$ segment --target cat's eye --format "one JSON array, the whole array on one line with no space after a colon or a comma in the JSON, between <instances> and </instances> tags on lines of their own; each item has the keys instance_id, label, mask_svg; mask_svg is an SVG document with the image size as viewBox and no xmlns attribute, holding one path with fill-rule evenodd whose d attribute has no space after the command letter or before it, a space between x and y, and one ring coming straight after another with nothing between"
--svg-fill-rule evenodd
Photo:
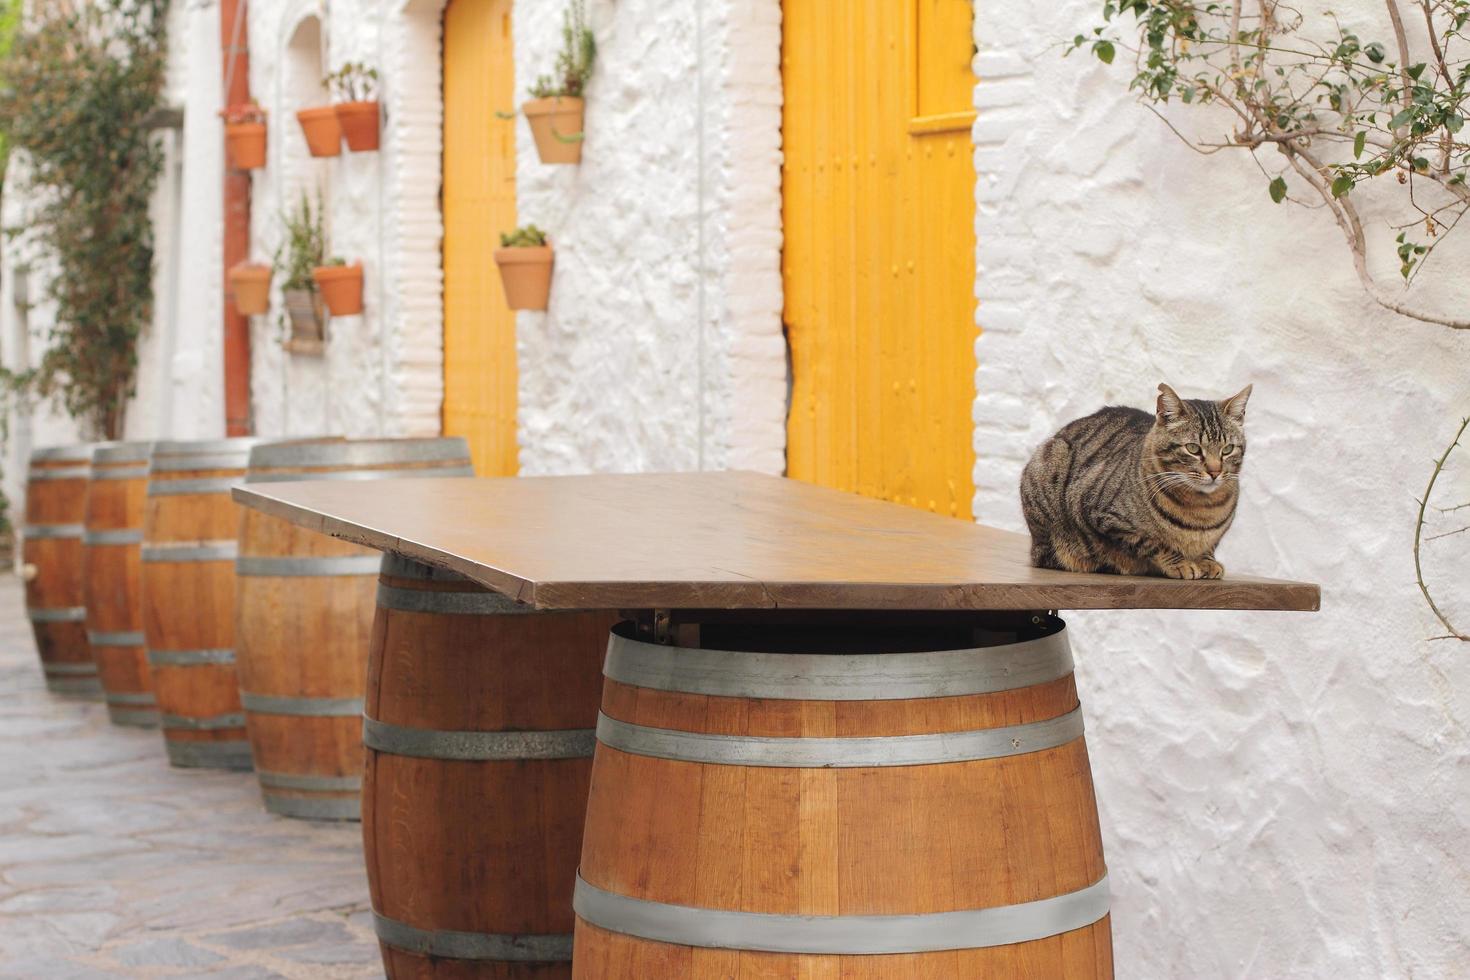
<instances>
[{"instance_id":1,"label":"cat's eye","mask_svg":"<svg viewBox=\"0 0 1470 980\"><path fill-rule=\"evenodd\" d=\"M1201 455L1201 446L1196 443L1185 444L1185 450L1192 455L1198 456Z\"/></svg>"},{"instance_id":2,"label":"cat's eye","mask_svg":"<svg viewBox=\"0 0 1470 980\"><path fill-rule=\"evenodd\" d=\"M1228 456L1234 452L1236 447L1232 444L1226 444L1222 450L1222 455Z\"/></svg>"}]
</instances>

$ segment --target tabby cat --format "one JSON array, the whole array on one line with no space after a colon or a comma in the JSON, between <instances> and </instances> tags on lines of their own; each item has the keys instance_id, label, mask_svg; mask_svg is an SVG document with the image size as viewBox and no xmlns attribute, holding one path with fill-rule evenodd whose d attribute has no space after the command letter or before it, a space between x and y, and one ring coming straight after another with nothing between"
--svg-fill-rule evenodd
<instances>
[{"instance_id":1,"label":"tabby cat","mask_svg":"<svg viewBox=\"0 0 1470 980\"><path fill-rule=\"evenodd\" d=\"M1219 579L1225 571L1213 554L1234 519L1239 493L1238 477L1245 453L1244 416L1252 385L1224 401L1181 399L1168 384L1160 384L1155 414L1128 407L1108 407L1066 425L1038 448L1023 471L1020 486L1022 507L1032 538L1031 559L1035 566L1074 571L1156 575L1187 579Z\"/></svg>"}]
</instances>

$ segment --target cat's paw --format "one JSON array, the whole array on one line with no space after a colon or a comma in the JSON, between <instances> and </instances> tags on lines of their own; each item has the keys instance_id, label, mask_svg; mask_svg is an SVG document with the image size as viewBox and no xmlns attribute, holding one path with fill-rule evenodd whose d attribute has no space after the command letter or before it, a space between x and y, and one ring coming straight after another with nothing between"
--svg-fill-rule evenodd
<instances>
[{"instance_id":1,"label":"cat's paw","mask_svg":"<svg viewBox=\"0 0 1470 980\"><path fill-rule=\"evenodd\" d=\"M1224 573L1223 565L1211 558L1187 558L1166 566L1164 570L1166 575L1173 578L1194 580L1207 579L1220 579Z\"/></svg>"}]
</instances>

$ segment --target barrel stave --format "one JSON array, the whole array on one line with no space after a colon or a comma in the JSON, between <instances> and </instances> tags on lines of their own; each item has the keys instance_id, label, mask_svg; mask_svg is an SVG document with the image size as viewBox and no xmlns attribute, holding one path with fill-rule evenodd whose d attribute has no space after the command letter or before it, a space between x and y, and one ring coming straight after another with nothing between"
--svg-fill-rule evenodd
<instances>
[{"instance_id":1,"label":"barrel stave","mask_svg":"<svg viewBox=\"0 0 1470 980\"><path fill-rule=\"evenodd\" d=\"M284 520L243 508L238 529L242 557L287 560L301 575L240 574L237 581L239 609L239 685L246 702L249 735L267 807L282 814L330 819L357 819L362 765L360 697L366 686L366 654L370 640L375 576L371 574L316 575L313 565L321 559L353 558L376 566L377 552L296 527ZM287 707L301 713L290 714L251 707L250 698L285 699Z\"/></svg>"},{"instance_id":2,"label":"barrel stave","mask_svg":"<svg viewBox=\"0 0 1470 980\"><path fill-rule=\"evenodd\" d=\"M143 563L145 632L149 645L149 661L163 718L165 744L173 766L249 770L251 762L235 666L235 591L234 558L238 518L228 487L242 483L249 449L258 439L230 439L157 444L152 461L146 511Z\"/></svg>"},{"instance_id":3,"label":"barrel stave","mask_svg":"<svg viewBox=\"0 0 1470 980\"><path fill-rule=\"evenodd\" d=\"M1036 751L922 764L794 766L758 761L740 765L657 757L598 744L580 870L585 882L610 893L687 909L827 917L830 925L855 916L920 916L1013 906L1095 889L1106 873L1085 741L1075 736ZM816 701L773 696L727 697L606 681L603 715L650 729L810 743L826 740L899 740L1006 728L1026 743L1031 727L1054 723L1079 707L1069 656L1061 676L1013 689L955 696ZM789 952L751 940L746 948L715 948L620 933L578 918L575 977L606 979L663 976L711 978L750 974L770 977L1019 976L1059 978L1112 976L1109 920L1105 914L1081 927L1025 941L955 950L935 947L902 952ZM669 687L680 686L679 673L668 670ZM853 752L836 741L832 752ZM851 939L865 939L860 925Z\"/></svg>"},{"instance_id":4,"label":"barrel stave","mask_svg":"<svg viewBox=\"0 0 1470 980\"><path fill-rule=\"evenodd\" d=\"M23 563L35 571L24 579L25 602L48 688L57 693L100 697L101 689L86 636L82 575L83 543L86 495L91 451L86 445L56 450L40 450L32 456L26 488L22 551Z\"/></svg>"},{"instance_id":5,"label":"barrel stave","mask_svg":"<svg viewBox=\"0 0 1470 980\"><path fill-rule=\"evenodd\" d=\"M590 757L477 760L416 757L375 750L370 743L363 795L364 840L375 912L422 935L457 932L488 936L526 936L554 945L573 932L571 900L591 766ZM402 728L429 732L548 733L553 743L564 733L579 733L584 745L596 717L601 661L612 613L448 613L380 607L373 631L366 717ZM561 961L509 961L432 956L382 942L388 976L522 980L570 977L570 963ZM383 589L432 595L450 604L463 597L495 599L487 590L443 572L422 569L419 576L394 576L385 569Z\"/></svg>"},{"instance_id":6,"label":"barrel stave","mask_svg":"<svg viewBox=\"0 0 1470 980\"><path fill-rule=\"evenodd\" d=\"M94 451L85 507L82 571L87 636L113 723L156 728L158 719L143 630L141 550L146 502L148 443L101 445Z\"/></svg>"}]
</instances>

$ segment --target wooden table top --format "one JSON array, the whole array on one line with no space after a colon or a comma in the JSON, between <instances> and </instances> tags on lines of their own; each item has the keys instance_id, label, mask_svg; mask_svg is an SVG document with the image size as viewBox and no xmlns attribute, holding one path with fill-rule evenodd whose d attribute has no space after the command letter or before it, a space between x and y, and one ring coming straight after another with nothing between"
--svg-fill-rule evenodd
<instances>
[{"instance_id":1,"label":"wooden table top","mask_svg":"<svg viewBox=\"0 0 1470 980\"><path fill-rule=\"evenodd\" d=\"M744 472L700 473L277 483L246 485L233 491L238 502L339 538L446 567L536 608L980 610L1122 608L1317 610L1321 596L1316 585L1235 575L1214 582L1060 572L1030 567L1028 537L792 480Z\"/></svg>"}]
</instances>

